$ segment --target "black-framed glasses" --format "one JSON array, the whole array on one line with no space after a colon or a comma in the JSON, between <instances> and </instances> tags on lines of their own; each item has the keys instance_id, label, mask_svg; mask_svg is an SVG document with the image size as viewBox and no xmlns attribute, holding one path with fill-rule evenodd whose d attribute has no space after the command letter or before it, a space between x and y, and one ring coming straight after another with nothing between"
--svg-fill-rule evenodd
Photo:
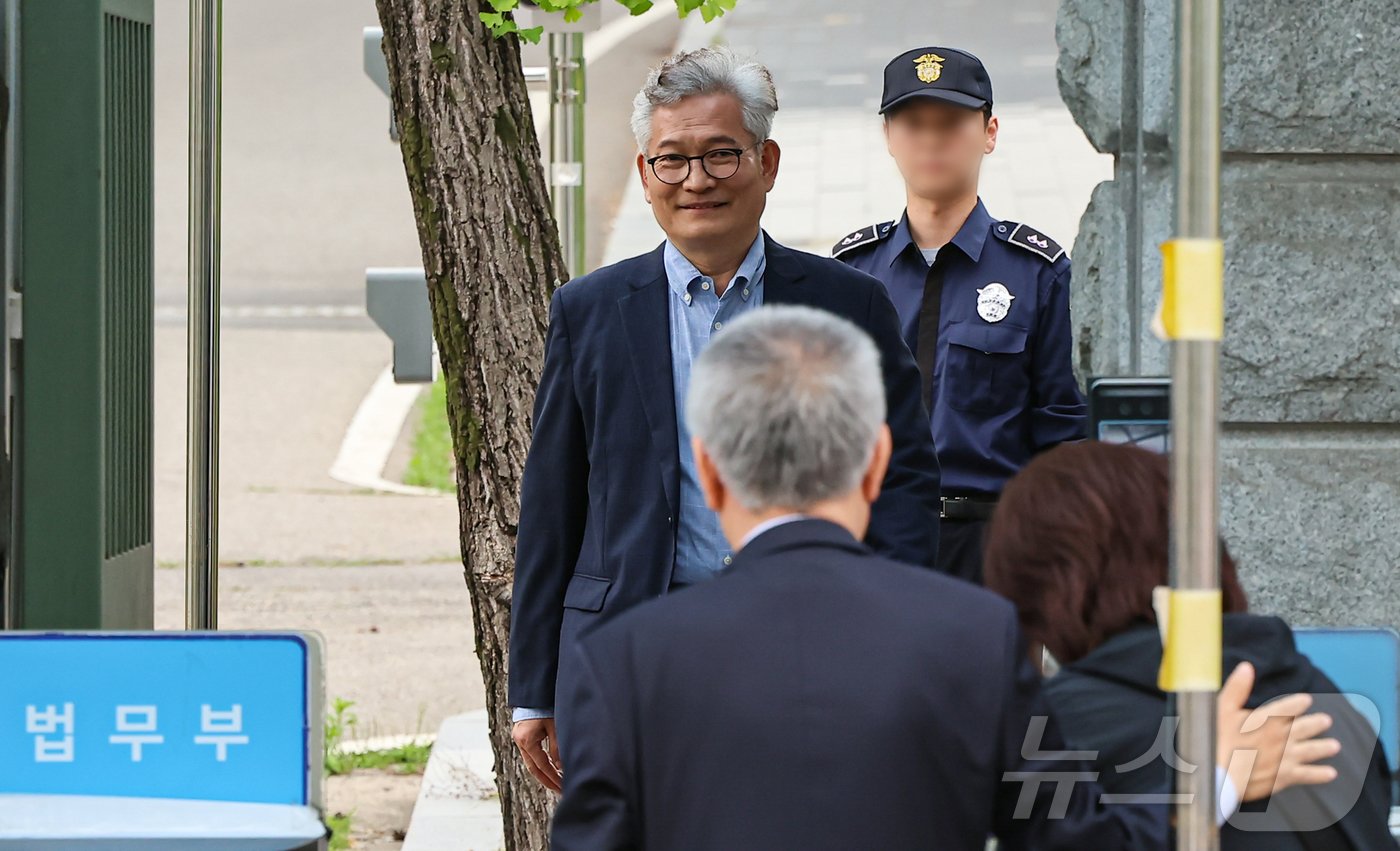
<instances>
[{"instance_id":1,"label":"black-framed glasses","mask_svg":"<svg viewBox=\"0 0 1400 851\"><path fill-rule=\"evenodd\" d=\"M677 185L685 182L691 174L692 162L699 160L705 173L714 179L721 180L732 177L739 170L743 153L762 144L761 142L744 148L721 148L713 149L701 155L688 157L680 154L663 154L649 158L646 162L658 180L669 185Z\"/></svg>"}]
</instances>

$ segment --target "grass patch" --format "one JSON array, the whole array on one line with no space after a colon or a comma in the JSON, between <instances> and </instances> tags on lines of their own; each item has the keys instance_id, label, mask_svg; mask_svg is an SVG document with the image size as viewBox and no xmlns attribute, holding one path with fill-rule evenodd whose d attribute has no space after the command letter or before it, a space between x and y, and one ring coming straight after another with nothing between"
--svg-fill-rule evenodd
<instances>
[{"instance_id":1,"label":"grass patch","mask_svg":"<svg viewBox=\"0 0 1400 851\"><path fill-rule=\"evenodd\" d=\"M324 764L327 775L344 775L359 769L392 770L399 774L423 774L433 745L425 743L410 743L380 750L360 752L346 752L342 746L348 732L356 730L359 722L357 716L350 711L355 702L337 697L324 722Z\"/></svg>"},{"instance_id":2,"label":"grass patch","mask_svg":"<svg viewBox=\"0 0 1400 851\"><path fill-rule=\"evenodd\" d=\"M418 427L412 442L412 455L404 475L405 484L455 493L454 458L447 409L445 376L440 375L417 403L419 407Z\"/></svg>"},{"instance_id":3,"label":"grass patch","mask_svg":"<svg viewBox=\"0 0 1400 851\"><path fill-rule=\"evenodd\" d=\"M351 813L336 813L326 817L326 823L332 832L329 844L330 851L348 851L350 847Z\"/></svg>"},{"instance_id":4,"label":"grass patch","mask_svg":"<svg viewBox=\"0 0 1400 851\"><path fill-rule=\"evenodd\" d=\"M426 743L411 743L389 749L352 754L346 754L354 768L375 769L387 769L403 775L424 773L433 745Z\"/></svg>"}]
</instances>

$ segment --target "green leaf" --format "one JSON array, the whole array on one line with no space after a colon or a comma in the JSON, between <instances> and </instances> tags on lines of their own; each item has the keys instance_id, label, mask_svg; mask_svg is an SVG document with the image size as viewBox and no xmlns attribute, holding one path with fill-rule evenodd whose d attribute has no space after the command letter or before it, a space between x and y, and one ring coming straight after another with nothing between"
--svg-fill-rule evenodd
<instances>
[{"instance_id":1,"label":"green leaf","mask_svg":"<svg viewBox=\"0 0 1400 851\"><path fill-rule=\"evenodd\" d=\"M480 20L494 31L503 25L504 15L500 13L493 13L481 12L479 15Z\"/></svg>"},{"instance_id":2,"label":"green leaf","mask_svg":"<svg viewBox=\"0 0 1400 851\"><path fill-rule=\"evenodd\" d=\"M516 31L519 37L532 44L539 44L544 29L541 25L536 27L525 29L517 29Z\"/></svg>"},{"instance_id":3,"label":"green leaf","mask_svg":"<svg viewBox=\"0 0 1400 851\"><path fill-rule=\"evenodd\" d=\"M732 10L735 6L735 0L704 0L704 4L701 8L702 15L705 22L709 22L716 18L721 17L727 11Z\"/></svg>"},{"instance_id":4,"label":"green leaf","mask_svg":"<svg viewBox=\"0 0 1400 851\"><path fill-rule=\"evenodd\" d=\"M496 12L501 13L509 12L515 9L518 5L518 0L489 0L490 5Z\"/></svg>"},{"instance_id":5,"label":"green leaf","mask_svg":"<svg viewBox=\"0 0 1400 851\"><path fill-rule=\"evenodd\" d=\"M573 23L581 20L583 14L580 8L574 6L565 10L564 15L564 19L566 23Z\"/></svg>"}]
</instances>

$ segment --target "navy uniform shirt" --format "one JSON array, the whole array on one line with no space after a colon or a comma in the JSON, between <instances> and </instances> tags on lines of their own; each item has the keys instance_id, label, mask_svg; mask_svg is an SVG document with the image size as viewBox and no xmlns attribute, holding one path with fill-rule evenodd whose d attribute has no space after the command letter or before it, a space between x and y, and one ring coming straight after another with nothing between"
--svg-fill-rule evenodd
<instances>
[{"instance_id":1,"label":"navy uniform shirt","mask_svg":"<svg viewBox=\"0 0 1400 851\"><path fill-rule=\"evenodd\" d=\"M1087 408L1071 369L1070 260L1061 247L1036 230L1014 222L993 220L980 201L950 243L938 250L944 273L932 390L931 427L941 469L944 495L993 495L1038 452L1085 436ZM902 330L911 351L917 351L918 321L929 264L911 236L906 215L898 221L871 226L846 237L833 250L834 256L883 281L900 317Z\"/></svg>"}]
</instances>

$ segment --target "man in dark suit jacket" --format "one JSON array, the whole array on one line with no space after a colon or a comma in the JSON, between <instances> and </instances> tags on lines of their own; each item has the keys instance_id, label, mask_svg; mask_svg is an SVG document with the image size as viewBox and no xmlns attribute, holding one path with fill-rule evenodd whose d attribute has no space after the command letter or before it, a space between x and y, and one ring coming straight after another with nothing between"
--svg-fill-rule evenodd
<instances>
[{"instance_id":1,"label":"man in dark suit jacket","mask_svg":"<svg viewBox=\"0 0 1400 851\"><path fill-rule=\"evenodd\" d=\"M908 563L935 565L940 481L916 364L902 340L894 308L878 281L837 261L785 248L759 230L765 199L776 178L781 151L768 136L777 100L767 70L718 48L676 56L656 71L637 99L638 167L666 242L652 252L585 275L555 291L522 488L511 621L509 700L515 715L515 738L534 776L551 789L558 786L558 758L553 721L556 685L571 673L559 660L581 629L636 604L726 571L732 554L699 490L677 399L683 402L691 361L727 322L763 304L809 304L848 318L874 338L879 350L895 450L867 539L872 548Z\"/></svg>"},{"instance_id":2,"label":"man in dark suit jacket","mask_svg":"<svg viewBox=\"0 0 1400 851\"><path fill-rule=\"evenodd\" d=\"M769 307L738 320L713 342L695 365L686 409L702 488L737 551L732 571L717 580L642 605L596 628L566 652L576 672L561 688L561 704L572 707L571 732L563 738L564 791L552 833L554 849L850 849L982 849L992 833L1003 849L1165 849L1168 839L1166 806L1102 804L1085 762L1068 753L1046 707L1010 602L972 584L879 557L860 542L891 451L876 349L859 330L837 317L801 307ZM1277 762L1288 736L1287 723L1270 727L1271 741L1223 736L1227 755L1238 745L1260 746L1255 770ZM1248 691L1233 682L1222 695L1222 730L1229 731Z\"/></svg>"}]
</instances>

